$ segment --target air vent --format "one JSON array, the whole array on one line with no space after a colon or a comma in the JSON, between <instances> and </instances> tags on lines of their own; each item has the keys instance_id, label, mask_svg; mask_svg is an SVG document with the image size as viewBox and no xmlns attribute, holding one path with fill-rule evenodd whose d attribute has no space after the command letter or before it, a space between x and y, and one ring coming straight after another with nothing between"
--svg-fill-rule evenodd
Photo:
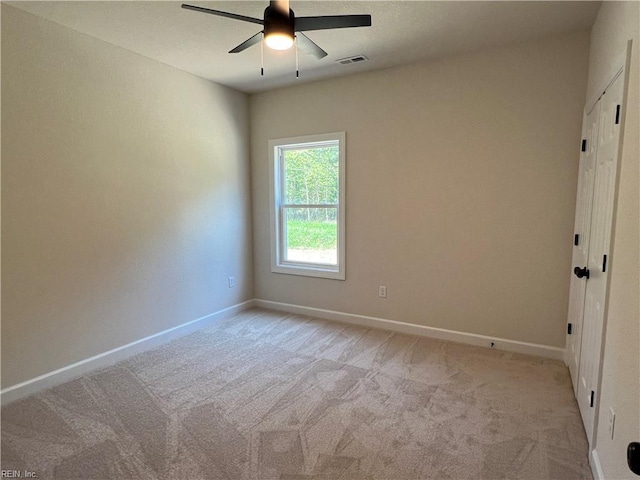
<instances>
[{"instance_id":1,"label":"air vent","mask_svg":"<svg viewBox=\"0 0 640 480\"><path fill-rule=\"evenodd\" d=\"M361 63L369 60L368 59L365 55L357 55L355 56L349 57L337 60L335 61L338 63L343 65L347 65L357 63Z\"/></svg>"}]
</instances>

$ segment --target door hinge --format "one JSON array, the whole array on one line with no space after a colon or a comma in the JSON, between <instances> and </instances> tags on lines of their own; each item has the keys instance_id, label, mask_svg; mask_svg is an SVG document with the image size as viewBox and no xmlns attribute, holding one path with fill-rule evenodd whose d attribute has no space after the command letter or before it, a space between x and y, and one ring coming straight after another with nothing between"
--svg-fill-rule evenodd
<instances>
[{"instance_id":1,"label":"door hinge","mask_svg":"<svg viewBox=\"0 0 640 480\"><path fill-rule=\"evenodd\" d=\"M586 139L582 139L581 147L581 151L584 152L586 152L587 141Z\"/></svg>"},{"instance_id":2,"label":"door hinge","mask_svg":"<svg viewBox=\"0 0 640 480\"><path fill-rule=\"evenodd\" d=\"M571 335L572 333L572 323L568 323L567 328L567 334Z\"/></svg>"},{"instance_id":3,"label":"door hinge","mask_svg":"<svg viewBox=\"0 0 640 480\"><path fill-rule=\"evenodd\" d=\"M607 254L603 255L603 261L602 272L604 273L606 272L607 262Z\"/></svg>"},{"instance_id":4,"label":"door hinge","mask_svg":"<svg viewBox=\"0 0 640 480\"><path fill-rule=\"evenodd\" d=\"M580 235L578 234L574 234L574 246L578 246L579 244L579 239Z\"/></svg>"},{"instance_id":5,"label":"door hinge","mask_svg":"<svg viewBox=\"0 0 640 480\"><path fill-rule=\"evenodd\" d=\"M620 115L621 105L617 105L616 108L615 124L619 124L620 119Z\"/></svg>"},{"instance_id":6,"label":"door hinge","mask_svg":"<svg viewBox=\"0 0 640 480\"><path fill-rule=\"evenodd\" d=\"M593 391L591 391L590 398L590 407L592 407L594 406L594 402L595 392Z\"/></svg>"}]
</instances>

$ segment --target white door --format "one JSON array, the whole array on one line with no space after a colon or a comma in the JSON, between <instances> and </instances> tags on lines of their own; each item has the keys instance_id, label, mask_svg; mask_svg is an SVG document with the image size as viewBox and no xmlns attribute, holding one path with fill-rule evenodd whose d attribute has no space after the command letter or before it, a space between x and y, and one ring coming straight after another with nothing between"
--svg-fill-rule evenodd
<instances>
[{"instance_id":1,"label":"white door","mask_svg":"<svg viewBox=\"0 0 640 480\"><path fill-rule=\"evenodd\" d=\"M586 282L577 398L590 446L593 440L595 414L599 395L597 388L599 384L602 338L604 330L604 319L610 260L610 245L616 185L622 99L624 76L619 74L599 100L600 106L593 200L587 267L590 276Z\"/></svg>"},{"instance_id":2,"label":"white door","mask_svg":"<svg viewBox=\"0 0 640 480\"><path fill-rule=\"evenodd\" d=\"M567 341L567 360L575 394L578 394L578 373L580 360L583 315L587 277L580 278L573 274L574 268L586 267L588 258L591 220L597 146L598 142L598 126L600 111L600 103L598 101L583 121L583 132L576 205L574 244L571 268L572 272L571 279L568 318Z\"/></svg>"}]
</instances>

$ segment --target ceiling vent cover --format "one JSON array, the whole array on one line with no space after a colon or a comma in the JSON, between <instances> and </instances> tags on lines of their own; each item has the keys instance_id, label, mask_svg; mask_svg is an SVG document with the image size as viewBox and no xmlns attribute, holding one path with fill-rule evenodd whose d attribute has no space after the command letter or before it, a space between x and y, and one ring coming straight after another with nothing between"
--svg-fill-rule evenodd
<instances>
[{"instance_id":1,"label":"ceiling vent cover","mask_svg":"<svg viewBox=\"0 0 640 480\"><path fill-rule=\"evenodd\" d=\"M338 63L343 65L347 65L357 63L361 63L369 60L368 59L365 55L357 55L355 56L349 57L337 60L335 61Z\"/></svg>"}]
</instances>

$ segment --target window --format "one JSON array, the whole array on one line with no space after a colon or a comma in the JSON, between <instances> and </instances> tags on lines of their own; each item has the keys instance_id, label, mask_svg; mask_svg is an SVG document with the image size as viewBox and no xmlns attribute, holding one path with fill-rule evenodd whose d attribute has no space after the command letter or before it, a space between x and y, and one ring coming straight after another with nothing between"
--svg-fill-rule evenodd
<instances>
[{"instance_id":1,"label":"window","mask_svg":"<svg viewBox=\"0 0 640 480\"><path fill-rule=\"evenodd\" d=\"M345 201L345 133L335 133L274 140L269 141L270 159L271 206L271 272L345 280Z\"/></svg>"}]
</instances>

